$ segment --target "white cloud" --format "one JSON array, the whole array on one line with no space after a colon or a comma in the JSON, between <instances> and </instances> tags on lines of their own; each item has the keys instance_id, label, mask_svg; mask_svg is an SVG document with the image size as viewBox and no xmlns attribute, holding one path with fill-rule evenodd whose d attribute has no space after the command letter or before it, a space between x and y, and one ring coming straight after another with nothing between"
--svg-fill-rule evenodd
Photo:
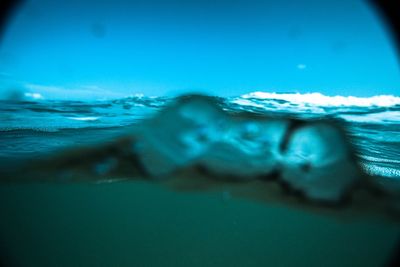
<instances>
[{"instance_id":1,"label":"white cloud","mask_svg":"<svg viewBox=\"0 0 400 267\"><path fill-rule=\"evenodd\" d=\"M297 67L299 70L304 70L307 66L304 64L298 64Z\"/></svg>"},{"instance_id":2,"label":"white cloud","mask_svg":"<svg viewBox=\"0 0 400 267\"><path fill-rule=\"evenodd\" d=\"M80 100L78 99L91 100L95 100L102 99L123 97L123 94L100 88L100 87L92 85L88 86L81 86L74 88L68 88L57 86L52 86L33 84L27 83L24 87L29 91L25 94L33 94L30 92L34 92L49 99Z\"/></svg>"},{"instance_id":3,"label":"white cloud","mask_svg":"<svg viewBox=\"0 0 400 267\"><path fill-rule=\"evenodd\" d=\"M31 93L28 92L24 93L25 98L26 97L31 98L36 100L43 99L43 96L39 93Z\"/></svg>"}]
</instances>

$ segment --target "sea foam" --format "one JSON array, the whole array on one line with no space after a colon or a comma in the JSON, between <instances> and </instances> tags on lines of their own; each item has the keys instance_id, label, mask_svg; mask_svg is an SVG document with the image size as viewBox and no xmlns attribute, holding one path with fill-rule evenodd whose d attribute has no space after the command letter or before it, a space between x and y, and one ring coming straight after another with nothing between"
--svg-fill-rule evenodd
<instances>
[{"instance_id":1,"label":"sea foam","mask_svg":"<svg viewBox=\"0 0 400 267\"><path fill-rule=\"evenodd\" d=\"M372 106L381 107L389 107L393 106L400 105L400 98L392 95L379 95L368 97L344 96L336 95L338 96L327 96L320 93L307 93L303 94L297 93L276 93L262 92L258 91L242 95L242 98L247 99L252 98L262 100L274 99L275 100L284 100L298 105L305 104L319 106L332 107L349 106L368 107Z\"/></svg>"}]
</instances>

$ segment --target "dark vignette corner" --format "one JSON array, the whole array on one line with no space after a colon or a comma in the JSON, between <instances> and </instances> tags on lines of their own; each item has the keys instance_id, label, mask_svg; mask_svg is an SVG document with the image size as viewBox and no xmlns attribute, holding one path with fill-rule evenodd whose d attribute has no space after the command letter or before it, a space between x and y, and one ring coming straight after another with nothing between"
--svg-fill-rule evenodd
<instances>
[{"instance_id":1,"label":"dark vignette corner","mask_svg":"<svg viewBox=\"0 0 400 267\"><path fill-rule=\"evenodd\" d=\"M369 0L368 2L375 10L384 22L388 28L392 38L396 45L398 61L400 65L400 24L398 21L398 17L400 16L400 12L397 1L393 0ZM24 0L0 0L0 42L2 38L7 25L6 24L8 20L18 8L22 3L23 5ZM387 265L388 266L400 266L400 243L399 241ZM4 250L0 248L0 266L10 266L10 262L5 262L4 254Z\"/></svg>"}]
</instances>

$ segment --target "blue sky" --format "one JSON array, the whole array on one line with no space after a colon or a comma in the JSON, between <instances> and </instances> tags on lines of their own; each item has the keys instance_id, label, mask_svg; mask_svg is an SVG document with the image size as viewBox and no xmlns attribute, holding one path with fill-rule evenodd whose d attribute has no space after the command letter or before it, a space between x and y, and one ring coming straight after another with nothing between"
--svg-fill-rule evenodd
<instances>
[{"instance_id":1,"label":"blue sky","mask_svg":"<svg viewBox=\"0 0 400 267\"><path fill-rule=\"evenodd\" d=\"M329 95L344 95L367 96L382 94L399 95L400 70L395 48L376 13L363 1L341 0L329 1L246 1L242 0L196 1L165 0L131 1L64 1L32 0L25 3L11 20L0 44L0 79L3 88L17 88L39 93L48 98L85 98L116 97L140 93L147 95L167 95L191 92L200 92L217 95L236 95L255 91L278 92L319 92Z\"/></svg>"}]
</instances>

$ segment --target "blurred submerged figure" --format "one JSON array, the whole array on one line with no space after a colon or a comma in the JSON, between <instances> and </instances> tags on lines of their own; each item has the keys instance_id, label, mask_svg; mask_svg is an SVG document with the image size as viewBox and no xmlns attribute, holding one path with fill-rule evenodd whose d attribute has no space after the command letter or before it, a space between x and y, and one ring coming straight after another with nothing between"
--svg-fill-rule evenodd
<instances>
[{"instance_id":1,"label":"blurred submerged figure","mask_svg":"<svg viewBox=\"0 0 400 267\"><path fill-rule=\"evenodd\" d=\"M155 114L129 128L129 133L106 143L50 154L49 158L28 164L22 174L11 171L3 182L41 181L52 182L77 182L82 181L111 182L121 180L146 180L159 183L177 190L223 190L234 196L261 201L281 202L307 209L320 210L339 215L346 215L380 213L389 218L397 218L399 214L399 180L367 174L360 163L360 158L354 145L350 142L342 124L338 120L315 118L296 118L287 114L273 117L249 112L223 109L224 104L220 99L206 96L188 95L172 101Z\"/></svg>"}]
</instances>

